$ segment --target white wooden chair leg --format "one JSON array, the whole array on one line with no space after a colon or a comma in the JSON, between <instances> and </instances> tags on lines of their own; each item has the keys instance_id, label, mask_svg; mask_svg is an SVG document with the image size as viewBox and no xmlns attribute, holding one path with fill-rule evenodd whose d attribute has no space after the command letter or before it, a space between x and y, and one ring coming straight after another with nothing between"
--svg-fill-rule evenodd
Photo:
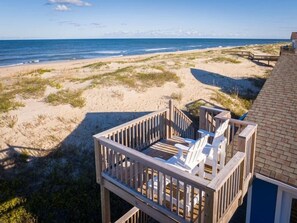
<instances>
[{"instance_id":1,"label":"white wooden chair leg","mask_svg":"<svg viewBox=\"0 0 297 223\"><path fill-rule=\"evenodd\" d=\"M218 151L214 151L213 158L212 172L212 176L215 177L217 174L218 158Z\"/></svg>"},{"instance_id":2,"label":"white wooden chair leg","mask_svg":"<svg viewBox=\"0 0 297 223\"><path fill-rule=\"evenodd\" d=\"M199 164L199 168L198 175L201 177L205 178L205 170L204 172L205 163L206 159L203 159Z\"/></svg>"}]
</instances>

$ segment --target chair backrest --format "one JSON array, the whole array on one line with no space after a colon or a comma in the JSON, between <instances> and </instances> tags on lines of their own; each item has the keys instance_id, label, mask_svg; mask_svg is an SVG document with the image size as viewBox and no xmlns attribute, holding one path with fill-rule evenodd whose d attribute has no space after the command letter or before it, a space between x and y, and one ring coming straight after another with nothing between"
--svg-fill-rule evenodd
<instances>
[{"instance_id":1,"label":"chair backrest","mask_svg":"<svg viewBox=\"0 0 297 223\"><path fill-rule=\"evenodd\" d=\"M218 147L220 144L224 139L224 134L228 127L229 121L229 119L228 119L222 123L217 129L215 132L215 133L212 144L213 147Z\"/></svg>"},{"instance_id":2,"label":"chair backrest","mask_svg":"<svg viewBox=\"0 0 297 223\"><path fill-rule=\"evenodd\" d=\"M203 148L206 146L208 139L209 135L205 135L205 136L195 142L188 151L187 155L185 159L185 163L184 164L188 167L192 169L198 164L197 161L199 160L199 156L202 152Z\"/></svg>"}]
</instances>

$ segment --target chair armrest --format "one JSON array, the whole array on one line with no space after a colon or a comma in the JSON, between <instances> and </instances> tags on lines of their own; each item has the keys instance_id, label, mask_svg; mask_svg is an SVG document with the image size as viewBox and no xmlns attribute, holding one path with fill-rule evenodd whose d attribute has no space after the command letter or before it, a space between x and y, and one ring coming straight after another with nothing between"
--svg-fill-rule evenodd
<instances>
[{"instance_id":1,"label":"chair armrest","mask_svg":"<svg viewBox=\"0 0 297 223\"><path fill-rule=\"evenodd\" d=\"M184 138L184 141L189 144L193 144L197 141L189 138Z\"/></svg>"},{"instance_id":2,"label":"chair armrest","mask_svg":"<svg viewBox=\"0 0 297 223\"><path fill-rule=\"evenodd\" d=\"M186 146L181 144L177 144L173 145L177 148L178 148L178 152L177 156L179 157L183 157L183 152L186 151L184 152L188 151L189 147Z\"/></svg>"},{"instance_id":3,"label":"chair armrest","mask_svg":"<svg viewBox=\"0 0 297 223\"><path fill-rule=\"evenodd\" d=\"M197 132L201 134L203 135L201 136L208 135L212 137L214 137L215 133L209 132L205 130L201 129L200 128Z\"/></svg>"}]
</instances>

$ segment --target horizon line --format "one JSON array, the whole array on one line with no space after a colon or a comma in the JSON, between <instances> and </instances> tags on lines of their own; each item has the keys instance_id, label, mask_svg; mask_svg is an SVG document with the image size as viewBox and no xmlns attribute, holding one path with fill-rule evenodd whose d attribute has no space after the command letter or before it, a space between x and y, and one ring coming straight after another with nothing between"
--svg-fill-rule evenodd
<instances>
[{"instance_id":1,"label":"horizon line","mask_svg":"<svg viewBox=\"0 0 297 223\"><path fill-rule=\"evenodd\" d=\"M0 38L0 41L17 41L17 40L21 41L28 40L96 40L115 39L244 39L263 40L290 40L290 38L269 38L249 37L251 38L245 37L88 37L84 38L4 38Z\"/></svg>"}]
</instances>

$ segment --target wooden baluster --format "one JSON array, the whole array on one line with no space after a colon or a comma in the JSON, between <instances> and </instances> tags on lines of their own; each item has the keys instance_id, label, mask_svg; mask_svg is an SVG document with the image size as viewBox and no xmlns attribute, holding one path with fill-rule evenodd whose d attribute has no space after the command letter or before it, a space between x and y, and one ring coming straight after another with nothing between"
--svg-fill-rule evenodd
<instances>
[{"instance_id":1,"label":"wooden baluster","mask_svg":"<svg viewBox=\"0 0 297 223\"><path fill-rule=\"evenodd\" d=\"M117 152L115 152L115 176L118 180L119 178L119 153Z\"/></svg>"},{"instance_id":2,"label":"wooden baluster","mask_svg":"<svg viewBox=\"0 0 297 223\"><path fill-rule=\"evenodd\" d=\"M154 169L151 169L151 177L152 183L151 192L152 198L151 198L153 202L154 200Z\"/></svg>"},{"instance_id":3,"label":"wooden baluster","mask_svg":"<svg viewBox=\"0 0 297 223\"><path fill-rule=\"evenodd\" d=\"M198 211L199 217L199 221L197 222L201 223L202 221L202 192L200 188L199 190L199 207Z\"/></svg>"},{"instance_id":4,"label":"wooden baluster","mask_svg":"<svg viewBox=\"0 0 297 223\"><path fill-rule=\"evenodd\" d=\"M190 186L191 190L190 188L191 192L191 214L190 212L191 222L195 221L194 220L194 187L192 186Z\"/></svg>"},{"instance_id":5,"label":"wooden baluster","mask_svg":"<svg viewBox=\"0 0 297 223\"><path fill-rule=\"evenodd\" d=\"M180 201L180 182L177 178L177 205L176 203L177 207L177 214L180 215L179 213L180 207L180 203L179 205Z\"/></svg>"},{"instance_id":6,"label":"wooden baluster","mask_svg":"<svg viewBox=\"0 0 297 223\"><path fill-rule=\"evenodd\" d=\"M161 180L162 182L162 179L159 171L157 171L157 181L158 179L157 186L157 201L161 206L162 202L162 198L161 200L162 194L162 188L160 182Z\"/></svg>"},{"instance_id":7,"label":"wooden baluster","mask_svg":"<svg viewBox=\"0 0 297 223\"><path fill-rule=\"evenodd\" d=\"M120 171L120 179L122 183L123 181L123 159L124 155L120 155L119 158L120 156L120 168L121 166Z\"/></svg>"},{"instance_id":8,"label":"wooden baluster","mask_svg":"<svg viewBox=\"0 0 297 223\"><path fill-rule=\"evenodd\" d=\"M187 195L186 196L187 192L187 186L186 182L184 182L183 195L183 199L184 197L183 202L183 217L185 220L187 215L186 214L186 209Z\"/></svg>"},{"instance_id":9,"label":"wooden baluster","mask_svg":"<svg viewBox=\"0 0 297 223\"><path fill-rule=\"evenodd\" d=\"M172 176L170 176L170 210L173 211L173 198L172 200L173 196L173 185Z\"/></svg>"},{"instance_id":10,"label":"wooden baluster","mask_svg":"<svg viewBox=\"0 0 297 223\"><path fill-rule=\"evenodd\" d=\"M128 158L126 155L125 160L125 184L128 185Z\"/></svg>"},{"instance_id":11,"label":"wooden baluster","mask_svg":"<svg viewBox=\"0 0 297 223\"><path fill-rule=\"evenodd\" d=\"M144 181L143 183L144 176L144 172L143 165L144 164L140 163L140 183L141 191L140 192L143 196L143 187Z\"/></svg>"},{"instance_id":12,"label":"wooden baluster","mask_svg":"<svg viewBox=\"0 0 297 223\"><path fill-rule=\"evenodd\" d=\"M223 184L221 191L222 191L221 205L221 209L220 216L223 216L224 209L225 207L224 208L225 201L224 203L225 195L225 188Z\"/></svg>"},{"instance_id":13,"label":"wooden baluster","mask_svg":"<svg viewBox=\"0 0 297 223\"><path fill-rule=\"evenodd\" d=\"M136 191L138 188L138 184L139 178L138 180L139 174L138 168L139 162L135 161L135 172L134 176L135 182L135 187Z\"/></svg>"}]
</instances>

